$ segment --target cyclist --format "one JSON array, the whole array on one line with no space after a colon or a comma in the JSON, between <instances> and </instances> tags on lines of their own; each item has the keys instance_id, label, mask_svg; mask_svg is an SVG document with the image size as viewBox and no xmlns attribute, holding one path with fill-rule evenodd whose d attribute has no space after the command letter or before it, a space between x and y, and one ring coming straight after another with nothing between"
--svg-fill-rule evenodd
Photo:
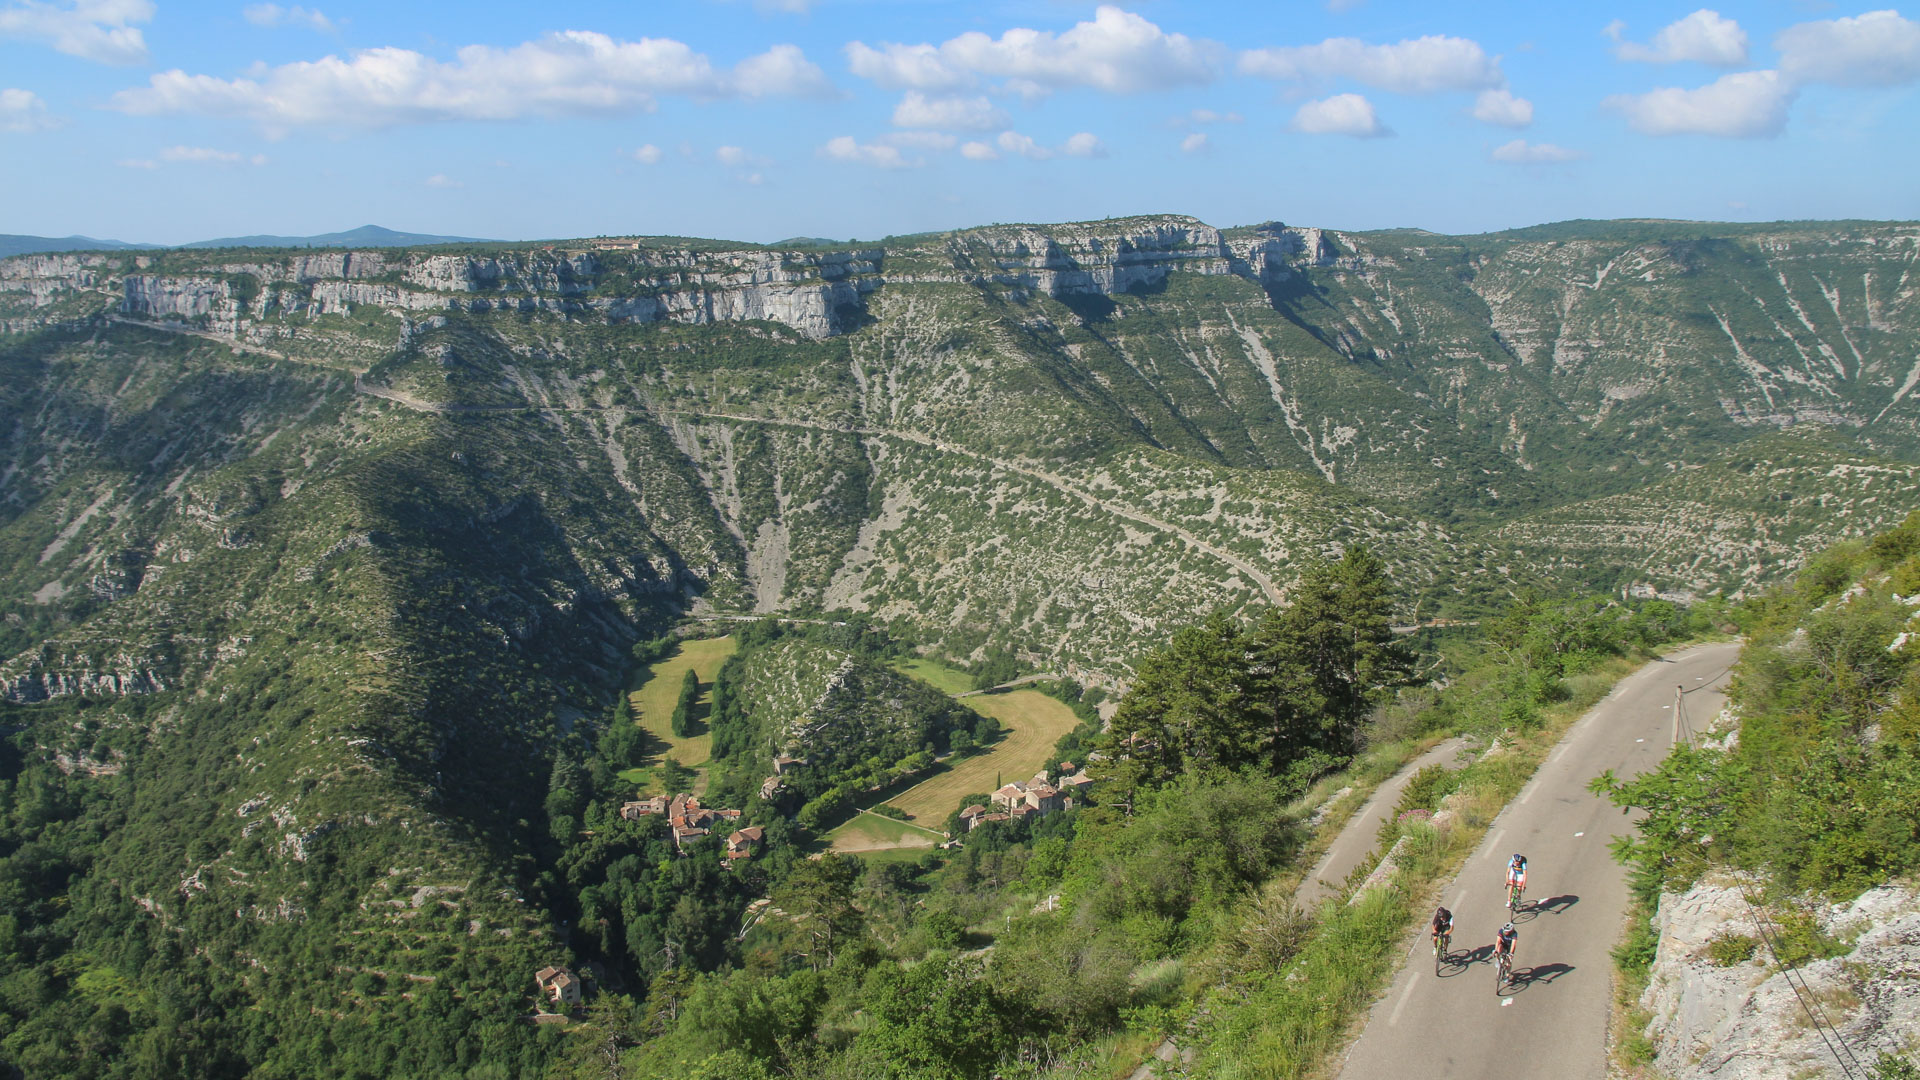
<instances>
[{"instance_id":1,"label":"cyclist","mask_svg":"<svg viewBox=\"0 0 1920 1080\"><path fill-rule=\"evenodd\" d=\"M1496 962L1503 956L1511 962L1517 941L1517 932L1512 922L1507 922L1498 933L1494 945L1494 958Z\"/></svg>"},{"instance_id":2,"label":"cyclist","mask_svg":"<svg viewBox=\"0 0 1920 1080\"><path fill-rule=\"evenodd\" d=\"M1452 927L1453 915L1448 909L1438 905L1432 919L1431 928L1432 937L1437 947L1439 938L1443 935L1450 935Z\"/></svg>"},{"instance_id":3,"label":"cyclist","mask_svg":"<svg viewBox=\"0 0 1920 1080\"><path fill-rule=\"evenodd\" d=\"M1509 890L1517 886L1523 893L1525 889L1528 864L1525 856L1520 853L1514 853L1506 867L1506 883Z\"/></svg>"}]
</instances>

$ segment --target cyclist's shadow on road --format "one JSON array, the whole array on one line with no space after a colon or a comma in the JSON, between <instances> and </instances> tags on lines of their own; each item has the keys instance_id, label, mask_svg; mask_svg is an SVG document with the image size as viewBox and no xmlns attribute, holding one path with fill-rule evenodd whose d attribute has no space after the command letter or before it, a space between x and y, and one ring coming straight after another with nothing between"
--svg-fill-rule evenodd
<instances>
[{"instance_id":1,"label":"cyclist's shadow on road","mask_svg":"<svg viewBox=\"0 0 1920 1080\"><path fill-rule=\"evenodd\" d=\"M1561 963L1553 963L1527 968L1516 968L1512 971L1507 989L1508 994L1518 994L1537 984L1550 985L1563 975L1576 970L1574 966Z\"/></svg>"},{"instance_id":2,"label":"cyclist's shadow on road","mask_svg":"<svg viewBox=\"0 0 1920 1080\"><path fill-rule=\"evenodd\" d=\"M1453 950L1444 957L1445 968L1437 973L1439 978L1450 978L1464 973L1477 964L1491 960L1493 946L1489 944L1468 950Z\"/></svg>"},{"instance_id":3,"label":"cyclist's shadow on road","mask_svg":"<svg viewBox=\"0 0 1920 1080\"><path fill-rule=\"evenodd\" d=\"M1512 915L1512 921L1516 923L1529 922L1542 914L1561 915L1580 901L1580 896L1572 894L1565 894L1528 903Z\"/></svg>"}]
</instances>

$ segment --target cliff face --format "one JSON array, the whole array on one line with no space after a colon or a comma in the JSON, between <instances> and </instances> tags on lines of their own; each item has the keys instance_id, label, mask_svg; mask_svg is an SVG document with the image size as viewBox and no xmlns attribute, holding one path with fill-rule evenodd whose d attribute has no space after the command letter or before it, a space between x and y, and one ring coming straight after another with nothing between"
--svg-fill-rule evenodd
<instances>
[{"instance_id":1,"label":"cliff face","mask_svg":"<svg viewBox=\"0 0 1920 1080\"><path fill-rule=\"evenodd\" d=\"M906 251L914 268L889 271L884 248L819 252L725 251L659 248L585 252L550 248L504 255L412 255L402 252L334 252L256 261L195 260L181 255L112 257L99 255L32 257L0 263L0 291L18 294L28 308L45 308L67 292L117 286L122 314L139 318L188 320L240 338L264 341L270 336L257 324L280 317L348 314L360 306L400 313L435 311L546 313L594 321L702 325L719 322L764 321L785 325L814 340L846 332L862 323L868 295L889 284L975 279L1058 297L1107 295L1163 288L1170 273L1235 274L1266 284L1286 279L1292 260L1330 260L1332 247L1320 231L1274 228L1267 234L1226 240L1219 230L1188 218L1157 218L1076 226L992 228L955 234L949 250L977 254L949 267L926 267L927 257L940 258L940 245ZM143 272L172 263L184 272Z\"/></svg>"},{"instance_id":2,"label":"cliff face","mask_svg":"<svg viewBox=\"0 0 1920 1080\"><path fill-rule=\"evenodd\" d=\"M1682 895L1662 896L1657 923L1661 937L1651 981L1640 1003L1653 1017L1646 1032L1655 1044L1659 1071L1678 1080L1795 1080L1818 1076L1843 1080L1848 1075L1807 1017L1801 1001L1763 944L1751 959L1722 966L1708 958L1707 945L1718 936L1757 934L1750 910L1732 885L1703 883ZM1799 970L1818 1005L1859 1060L1871 1065L1880 1052L1911 1056L1915 1033L1920 1031L1920 889L1890 886L1870 890L1850 903L1817 909L1820 930L1852 945L1848 954L1802 964Z\"/></svg>"}]
</instances>

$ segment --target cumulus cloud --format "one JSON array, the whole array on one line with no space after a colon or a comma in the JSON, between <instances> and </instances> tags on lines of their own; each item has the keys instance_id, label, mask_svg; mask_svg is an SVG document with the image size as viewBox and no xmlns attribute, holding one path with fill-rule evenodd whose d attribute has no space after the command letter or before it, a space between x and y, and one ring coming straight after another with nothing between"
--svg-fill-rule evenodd
<instances>
[{"instance_id":1,"label":"cumulus cloud","mask_svg":"<svg viewBox=\"0 0 1920 1080\"><path fill-rule=\"evenodd\" d=\"M269 28L289 25L304 27L323 32L331 32L335 27L333 21L320 11L296 5L286 9L275 3L260 3L249 6L243 10L243 18L252 25Z\"/></svg>"},{"instance_id":2,"label":"cumulus cloud","mask_svg":"<svg viewBox=\"0 0 1920 1080\"><path fill-rule=\"evenodd\" d=\"M1517 97L1504 88L1481 91L1477 96L1472 111L1474 118L1492 125L1523 129L1532 123L1533 107L1530 101Z\"/></svg>"},{"instance_id":3,"label":"cumulus cloud","mask_svg":"<svg viewBox=\"0 0 1920 1080\"><path fill-rule=\"evenodd\" d=\"M29 133L47 129L54 126L43 100L35 93L22 89L0 88L0 132L17 133Z\"/></svg>"},{"instance_id":4,"label":"cumulus cloud","mask_svg":"<svg viewBox=\"0 0 1920 1080\"><path fill-rule=\"evenodd\" d=\"M980 161L990 161L999 159L999 154L992 145L981 141L969 141L961 146L960 151L961 155L969 160Z\"/></svg>"},{"instance_id":5,"label":"cumulus cloud","mask_svg":"<svg viewBox=\"0 0 1920 1080\"><path fill-rule=\"evenodd\" d=\"M1007 153L1035 160L1046 160L1054 156L1054 152L1040 144L1030 136L1012 131L1001 132L996 140L998 147Z\"/></svg>"},{"instance_id":6,"label":"cumulus cloud","mask_svg":"<svg viewBox=\"0 0 1920 1080\"><path fill-rule=\"evenodd\" d=\"M1182 152L1190 154L1200 152L1206 149L1209 143L1209 136L1205 133L1196 132L1188 135L1181 141L1180 148Z\"/></svg>"},{"instance_id":7,"label":"cumulus cloud","mask_svg":"<svg viewBox=\"0 0 1920 1080\"><path fill-rule=\"evenodd\" d=\"M1614 54L1623 61L1655 63L1692 62L1724 67L1737 66L1748 62L1748 36L1737 22L1709 9L1700 9L1663 28L1646 44L1622 40L1625 24L1617 20L1606 28L1607 36L1616 42Z\"/></svg>"},{"instance_id":8,"label":"cumulus cloud","mask_svg":"<svg viewBox=\"0 0 1920 1080\"><path fill-rule=\"evenodd\" d=\"M1387 45L1370 45L1356 38L1332 38L1315 45L1278 47L1245 51L1240 57L1239 67L1243 74L1280 81L1314 84L1344 78L1384 91L1407 94L1497 89L1507 84L1496 58L1490 57L1477 42L1463 38L1434 35Z\"/></svg>"},{"instance_id":9,"label":"cumulus cloud","mask_svg":"<svg viewBox=\"0 0 1920 1080\"><path fill-rule=\"evenodd\" d=\"M1777 135L1785 125L1788 108L1797 91L1774 70L1732 73L1697 89L1661 88L1640 95L1614 95L1602 103L1621 112L1635 130L1654 135L1702 134L1729 137L1756 137Z\"/></svg>"},{"instance_id":10,"label":"cumulus cloud","mask_svg":"<svg viewBox=\"0 0 1920 1080\"><path fill-rule=\"evenodd\" d=\"M660 95L679 95L699 99L828 96L834 91L822 72L793 45L780 45L725 70L677 40L644 38L625 42L597 32L565 31L507 48L478 45L461 48L453 61L440 61L408 49L385 47L266 68L243 78L227 79L172 70L152 76L147 86L120 91L111 100L112 107L132 115L197 113L247 118L273 131L306 126L382 126L456 120L492 120L653 110Z\"/></svg>"},{"instance_id":11,"label":"cumulus cloud","mask_svg":"<svg viewBox=\"0 0 1920 1080\"><path fill-rule=\"evenodd\" d=\"M909 91L892 113L892 122L896 127L973 131L986 131L1004 128L1008 121L1007 114L984 97L929 97L918 91Z\"/></svg>"},{"instance_id":12,"label":"cumulus cloud","mask_svg":"<svg viewBox=\"0 0 1920 1080\"><path fill-rule=\"evenodd\" d=\"M1529 143L1523 139L1515 139L1494 149L1490 154L1493 161L1515 164L1547 164L1564 163L1582 159L1587 156L1584 152L1562 147L1549 143Z\"/></svg>"},{"instance_id":13,"label":"cumulus cloud","mask_svg":"<svg viewBox=\"0 0 1920 1080\"><path fill-rule=\"evenodd\" d=\"M463 182L443 174L434 174L423 181L424 186L435 189L446 190L460 189L466 186Z\"/></svg>"},{"instance_id":14,"label":"cumulus cloud","mask_svg":"<svg viewBox=\"0 0 1920 1080\"><path fill-rule=\"evenodd\" d=\"M892 90L951 91L979 85L984 80L1001 80L1002 86L1030 96L1067 88L1090 88L1118 94L1208 83L1217 77L1219 46L1166 31L1146 19L1114 6L1102 5L1093 18L1060 33L1020 28L1010 29L997 38L971 31L937 45L888 43L871 46L857 40L845 47L851 72Z\"/></svg>"},{"instance_id":15,"label":"cumulus cloud","mask_svg":"<svg viewBox=\"0 0 1920 1080\"><path fill-rule=\"evenodd\" d=\"M665 153L658 147L649 143L636 148L631 155L634 160L645 165L655 165L663 159Z\"/></svg>"},{"instance_id":16,"label":"cumulus cloud","mask_svg":"<svg viewBox=\"0 0 1920 1080\"><path fill-rule=\"evenodd\" d=\"M1889 9L1845 18L1807 22L1790 27L1776 37L1775 44L1781 55L1779 70L1784 79L1797 83L1820 82L1838 86L1889 87L1920 80L1920 24Z\"/></svg>"},{"instance_id":17,"label":"cumulus cloud","mask_svg":"<svg viewBox=\"0 0 1920 1080\"><path fill-rule=\"evenodd\" d=\"M43 43L62 53L97 62L122 65L144 62L148 54L142 31L135 24L151 22L156 10L151 0L15 0L0 9L0 37Z\"/></svg>"},{"instance_id":18,"label":"cumulus cloud","mask_svg":"<svg viewBox=\"0 0 1920 1080\"><path fill-rule=\"evenodd\" d=\"M736 168L765 166L772 163L765 157L751 152L742 147L734 145L722 145L715 150L714 159L722 165Z\"/></svg>"},{"instance_id":19,"label":"cumulus cloud","mask_svg":"<svg viewBox=\"0 0 1920 1080\"><path fill-rule=\"evenodd\" d=\"M820 153L829 159L886 169L897 169L911 167L922 162L907 160L898 147L879 143L861 144L852 135L834 137L822 147Z\"/></svg>"},{"instance_id":20,"label":"cumulus cloud","mask_svg":"<svg viewBox=\"0 0 1920 1080\"><path fill-rule=\"evenodd\" d=\"M1307 102L1298 108L1290 126L1292 130L1306 134L1335 134L1356 137L1380 137L1391 133L1379 121L1371 102L1359 94L1343 93L1325 99Z\"/></svg>"},{"instance_id":21,"label":"cumulus cloud","mask_svg":"<svg viewBox=\"0 0 1920 1080\"><path fill-rule=\"evenodd\" d=\"M1087 132L1080 132L1069 137L1060 149L1066 156L1087 158L1104 157L1108 154L1105 145L1095 136Z\"/></svg>"}]
</instances>

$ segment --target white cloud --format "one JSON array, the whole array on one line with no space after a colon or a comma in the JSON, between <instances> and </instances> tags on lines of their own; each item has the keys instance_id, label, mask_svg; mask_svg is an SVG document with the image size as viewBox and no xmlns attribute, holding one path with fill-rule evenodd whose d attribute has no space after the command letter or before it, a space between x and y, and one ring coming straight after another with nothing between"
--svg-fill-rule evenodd
<instances>
[{"instance_id":1,"label":"white cloud","mask_svg":"<svg viewBox=\"0 0 1920 1080\"><path fill-rule=\"evenodd\" d=\"M462 188L466 186L463 182L443 174L434 174L423 181L424 186L435 189L446 190L453 190Z\"/></svg>"},{"instance_id":2,"label":"white cloud","mask_svg":"<svg viewBox=\"0 0 1920 1080\"><path fill-rule=\"evenodd\" d=\"M1286 82L1323 83L1342 77L1380 90L1408 94L1498 89L1507 83L1496 58L1488 56L1477 42L1462 38L1437 35L1405 40L1392 45L1369 45L1355 38L1332 38L1311 46L1292 46L1250 50L1240 54L1239 69L1245 74Z\"/></svg>"},{"instance_id":3,"label":"white cloud","mask_svg":"<svg viewBox=\"0 0 1920 1080\"><path fill-rule=\"evenodd\" d=\"M242 153L211 148L177 145L161 149L153 159L122 159L117 163L122 167L152 170L164 164L212 165L225 166L251 165L257 167L267 165L269 158L260 154L247 155Z\"/></svg>"},{"instance_id":4,"label":"white cloud","mask_svg":"<svg viewBox=\"0 0 1920 1080\"><path fill-rule=\"evenodd\" d=\"M219 150L210 148L177 145L161 150L158 156L161 161L171 163L231 165L246 163L258 166L266 164L267 158L263 155L246 155L236 152Z\"/></svg>"},{"instance_id":5,"label":"white cloud","mask_svg":"<svg viewBox=\"0 0 1920 1080\"><path fill-rule=\"evenodd\" d=\"M715 150L714 157L717 162L728 167L763 167L771 163L768 158L751 152L739 146L733 145L722 145Z\"/></svg>"},{"instance_id":6,"label":"white cloud","mask_svg":"<svg viewBox=\"0 0 1920 1080\"><path fill-rule=\"evenodd\" d=\"M999 134L996 140L998 147L1007 153L1035 160L1046 160L1054 156L1054 152L1038 143L1032 137L1012 131L1006 131Z\"/></svg>"},{"instance_id":7,"label":"white cloud","mask_svg":"<svg viewBox=\"0 0 1920 1080\"><path fill-rule=\"evenodd\" d=\"M0 37L44 43L62 53L97 62L122 65L143 62L148 54L142 31L135 24L151 22L156 10L151 0L15 0L0 9Z\"/></svg>"},{"instance_id":8,"label":"white cloud","mask_svg":"<svg viewBox=\"0 0 1920 1080\"><path fill-rule=\"evenodd\" d=\"M1292 130L1306 134L1336 134L1357 137L1376 137L1391 134L1380 123L1372 105L1364 96L1352 93L1342 93L1322 100L1310 101L1299 107L1290 126Z\"/></svg>"},{"instance_id":9,"label":"white cloud","mask_svg":"<svg viewBox=\"0 0 1920 1080\"><path fill-rule=\"evenodd\" d=\"M1652 135L1703 134L1730 137L1774 136L1782 130L1796 89L1771 70L1728 74L1706 86L1694 89L1660 88L1640 95L1614 95L1602 103L1623 113L1634 129Z\"/></svg>"},{"instance_id":10,"label":"white cloud","mask_svg":"<svg viewBox=\"0 0 1920 1080\"><path fill-rule=\"evenodd\" d=\"M1709 9L1699 9L1660 30L1648 45L1621 40L1624 24L1617 20L1606 28L1607 35L1617 43L1614 50L1615 56L1624 61L1657 63L1692 62L1724 67L1737 66L1748 62L1748 36L1737 22Z\"/></svg>"},{"instance_id":11,"label":"white cloud","mask_svg":"<svg viewBox=\"0 0 1920 1080\"><path fill-rule=\"evenodd\" d=\"M29 133L52 128L55 124L48 114L44 101L35 93L22 89L0 88L0 132L17 133Z\"/></svg>"},{"instance_id":12,"label":"white cloud","mask_svg":"<svg viewBox=\"0 0 1920 1080\"><path fill-rule=\"evenodd\" d=\"M1920 23L1901 17L1895 10L1881 10L1852 17L1803 23L1790 27L1777 36L1774 43L1781 54L1779 69L1784 78L1793 83L1821 82L1840 86L1889 87L1920 80Z\"/></svg>"},{"instance_id":13,"label":"white cloud","mask_svg":"<svg viewBox=\"0 0 1920 1080\"><path fill-rule=\"evenodd\" d=\"M597 32L565 31L507 48L478 45L462 47L450 63L411 50L388 47L264 68L247 77L230 80L172 70L151 76L149 85L115 93L111 107L133 115L199 113L245 117L273 130L304 126L381 126L456 120L503 120L532 117L653 110L658 95L681 95L697 99L827 96L834 91L822 72L791 45L779 45L729 70L716 68L706 56L673 39L618 40Z\"/></svg>"},{"instance_id":14,"label":"white cloud","mask_svg":"<svg viewBox=\"0 0 1920 1080\"><path fill-rule=\"evenodd\" d=\"M896 146L879 144L861 144L852 135L836 137L828 141L821 149L821 154L830 159L885 169L907 168L922 162L909 162Z\"/></svg>"},{"instance_id":15,"label":"white cloud","mask_svg":"<svg viewBox=\"0 0 1920 1080\"><path fill-rule=\"evenodd\" d=\"M1326 7L1328 11L1336 13L1344 13L1360 6L1365 0L1326 0Z\"/></svg>"},{"instance_id":16,"label":"white cloud","mask_svg":"<svg viewBox=\"0 0 1920 1080\"><path fill-rule=\"evenodd\" d=\"M1008 120L1007 114L984 97L942 97L930 98L918 91L909 91L892 113L892 122L896 127L980 131L993 130L1006 127Z\"/></svg>"},{"instance_id":17,"label":"white cloud","mask_svg":"<svg viewBox=\"0 0 1920 1080\"><path fill-rule=\"evenodd\" d=\"M1071 157L1093 158L1107 156L1106 146L1095 136L1087 132L1081 132L1070 136L1060 148L1060 152Z\"/></svg>"},{"instance_id":18,"label":"white cloud","mask_svg":"<svg viewBox=\"0 0 1920 1080\"><path fill-rule=\"evenodd\" d=\"M1523 139L1515 139L1494 149L1490 155L1493 161L1516 164L1543 164L1564 163L1582 159L1588 156L1583 152L1562 147L1549 143L1529 143Z\"/></svg>"},{"instance_id":19,"label":"white cloud","mask_svg":"<svg viewBox=\"0 0 1920 1080\"><path fill-rule=\"evenodd\" d=\"M1483 90L1477 95L1472 112L1473 118L1489 124L1513 128L1524 128L1531 124L1533 117L1533 107L1530 101L1515 96L1506 88Z\"/></svg>"},{"instance_id":20,"label":"white cloud","mask_svg":"<svg viewBox=\"0 0 1920 1080\"><path fill-rule=\"evenodd\" d=\"M1197 132L1188 135L1181 141L1180 148L1183 153L1196 153L1206 149L1209 143L1209 135Z\"/></svg>"},{"instance_id":21,"label":"white cloud","mask_svg":"<svg viewBox=\"0 0 1920 1080\"><path fill-rule=\"evenodd\" d=\"M663 159L664 153L660 148L652 144L644 144L631 153L632 158L642 164L649 165L654 165Z\"/></svg>"},{"instance_id":22,"label":"white cloud","mask_svg":"<svg viewBox=\"0 0 1920 1080\"><path fill-rule=\"evenodd\" d=\"M845 50L853 74L892 89L949 91L977 85L983 79L1001 79L1005 87L1029 95L1076 87L1123 93L1210 83L1217 75L1220 48L1212 43L1165 31L1146 19L1114 6L1102 5L1092 18L1060 33L1021 28L1009 29L997 39L980 32L968 32L937 45L884 43L876 47L855 40Z\"/></svg>"},{"instance_id":23,"label":"white cloud","mask_svg":"<svg viewBox=\"0 0 1920 1080\"><path fill-rule=\"evenodd\" d=\"M960 151L961 155L969 160L980 161L990 161L999 159L999 154L990 144L979 141L969 141L961 146Z\"/></svg>"},{"instance_id":24,"label":"white cloud","mask_svg":"<svg viewBox=\"0 0 1920 1080\"><path fill-rule=\"evenodd\" d=\"M275 3L260 3L249 6L243 10L243 18L252 25L269 28L286 25L301 26L322 32L331 32L335 27L333 21L320 11L297 5L286 9Z\"/></svg>"}]
</instances>

